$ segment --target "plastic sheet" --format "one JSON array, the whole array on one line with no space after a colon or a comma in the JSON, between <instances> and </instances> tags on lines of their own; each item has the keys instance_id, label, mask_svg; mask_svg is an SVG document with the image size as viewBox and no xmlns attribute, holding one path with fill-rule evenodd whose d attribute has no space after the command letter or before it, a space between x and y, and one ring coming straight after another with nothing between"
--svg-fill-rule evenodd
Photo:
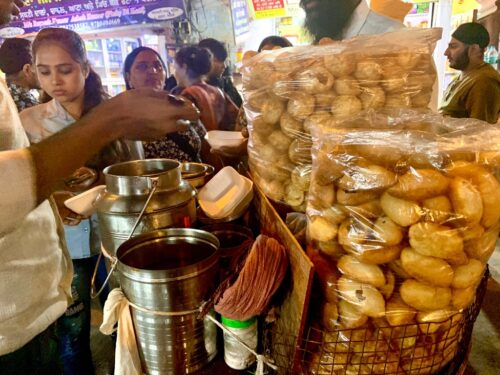
<instances>
[{"instance_id":1,"label":"plastic sheet","mask_svg":"<svg viewBox=\"0 0 500 375\"><path fill-rule=\"evenodd\" d=\"M493 172L499 161L500 151L500 126L469 119L455 119L400 109L396 115L383 112L373 112L348 119L335 129L319 126L313 128L313 164L307 209L308 223L308 252L315 266L320 282L319 301L313 321L319 331L330 332L334 345L319 348L318 352L345 357L345 362L331 362L325 368L314 355L310 360L317 374L324 374L334 370L354 371L359 368L372 369L373 373L393 373L426 374L435 373L455 356L461 337L458 332L463 325L463 312L475 301L477 287L483 277L488 259L494 251L500 228L500 184ZM420 364L414 358L423 358Z\"/></svg>"},{"instance_id":2,"label":"plastic sheet","mask_svg":"<svg viewBox=\"0 0 500 375\"><path fill-rule=\"evenodd\" d=\"M249 144L249 163L254 180L270 199L285 203L297 211L304 212L307 198L312 147L310 129L317 125L335 128L345 119L375 109L426 108L430 100L436 74L432 58L432 54L436 41L441 37L441 29L407 29L396 32L373 36L363 36L326 45L287 48L259 53L244 61L243 73L244 105L250 135Z\"/></svg>"}]
</instances>

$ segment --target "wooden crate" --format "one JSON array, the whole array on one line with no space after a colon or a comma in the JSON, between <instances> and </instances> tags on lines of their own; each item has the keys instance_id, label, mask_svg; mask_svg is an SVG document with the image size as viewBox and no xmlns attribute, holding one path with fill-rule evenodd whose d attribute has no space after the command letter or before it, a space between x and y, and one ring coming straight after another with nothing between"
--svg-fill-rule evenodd
<instances>
[{"instance_id":1,"label":"wooden crate","mask_svg":"<svg viewBox=\"0 0 500 375\"><path fill-rule=\"evenodd\" d=\"M289 271L281 292L283 297L276 309L276 320L271 335L277 332L286 332L293 342L278 346L273 348L278 367L282 370L277 373L286 373L281 369L295 368L300 365L300 354L299 345L302 341L307 315L314 273L313 265L272 204L256 185L253 203L256 217L260 224L261 233L276 239L286 248L290 264ZM282 341L271 338L271 343ZM286 363L278 363L286 360Z\"/></svg>"}]
</instances>

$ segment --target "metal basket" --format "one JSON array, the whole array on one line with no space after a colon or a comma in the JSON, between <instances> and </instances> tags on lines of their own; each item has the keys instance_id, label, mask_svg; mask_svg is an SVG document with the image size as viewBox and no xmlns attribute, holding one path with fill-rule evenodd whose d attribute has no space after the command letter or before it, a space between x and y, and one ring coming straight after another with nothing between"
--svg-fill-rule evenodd
<instances>
[{"instance_id":1,"label":"metal basket","mask_svg":"<svg viewBox=\"0 0 500 375\"><path fill-rule=\"evenodd\" d=\"M393 374L420 375L429 374L452 375L460 374L467 357L474 323L479 313L486 290L489 273L487 268L477 289L474 302L467 308L438 323L419 323L397 326L389 326L384 319L372 319L370 323L361 328L326 331L313 324L306 330L306 334L295 349L296 335L284 332L278 332L272 328L267 329L264 344L265 351L273 357L279 369L279 374L311 374L316 375ZM295 364L289 359L298 358Z\"/></svg>"}]
</instances>

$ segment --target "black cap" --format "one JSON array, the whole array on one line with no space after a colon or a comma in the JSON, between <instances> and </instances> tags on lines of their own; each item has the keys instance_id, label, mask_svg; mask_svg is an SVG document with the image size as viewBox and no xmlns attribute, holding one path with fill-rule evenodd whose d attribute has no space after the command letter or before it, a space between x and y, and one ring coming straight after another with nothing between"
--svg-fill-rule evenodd
<instances>
[{"instance_id":1,"label":"black cap","mask_svg":"<svg viewBox=\"0 0 500 375\"><path fill-rule=\"evenodd\" d=\"M14 74L20 72L25 64L32 64L31 42L29 40L20 38L9 38L3 42L0 48L0 69L6 74Z\"/></svg>"},{"instance_id":2,"label":"black cap","mask_svg":"<svg viewBox=\"0 0 500 375\"><path fill-rule=\"evenodd\" d=\"M479 47L484 48L488 46L490 40L488 32L485 27L478 23L465 23L459 26L451 36L463 43L470 45L475 44L479 45Z\"/></svg>"}]
</instances>

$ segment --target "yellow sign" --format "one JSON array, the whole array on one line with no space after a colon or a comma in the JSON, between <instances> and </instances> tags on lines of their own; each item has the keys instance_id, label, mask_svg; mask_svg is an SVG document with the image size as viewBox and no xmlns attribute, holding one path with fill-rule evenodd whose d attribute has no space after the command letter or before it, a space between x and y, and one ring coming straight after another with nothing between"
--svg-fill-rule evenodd
<instances>
[{"instance_id":1,"label":"yellow sign","mask_svg":"<svg viewBox=\"0 0 500 375\"><path fill-rule=\"evenodd\" d=\"M284 8L282 9L274 9L270 10L256 11L255 14L255 18L258 19L270 18L281 17L285 16L286 13Z\"/></svg>"},{"instance_id":2,"label":"yellow sign","mask_svg":"<svg viewBox=\"0 0 500 375\"><path fill-rule=\"evenodd\" d=\"M286 11L285 7L284 0L249 0L249 6L251 9L255 19L273 18L278 17L283 17L286 15Z\"/></svg>"},{"instance_id":3,"label":"yellow sign","mask_svg":"<svg viewBox=\"0 0 500 375\"><path fill-rule=\"evenodd\" d=\"M480 4L475 0L453 0L452 7L452 14L457 15L455 14L471 13L476 9L480 9Z\"/></svg>"}]
</instances>

